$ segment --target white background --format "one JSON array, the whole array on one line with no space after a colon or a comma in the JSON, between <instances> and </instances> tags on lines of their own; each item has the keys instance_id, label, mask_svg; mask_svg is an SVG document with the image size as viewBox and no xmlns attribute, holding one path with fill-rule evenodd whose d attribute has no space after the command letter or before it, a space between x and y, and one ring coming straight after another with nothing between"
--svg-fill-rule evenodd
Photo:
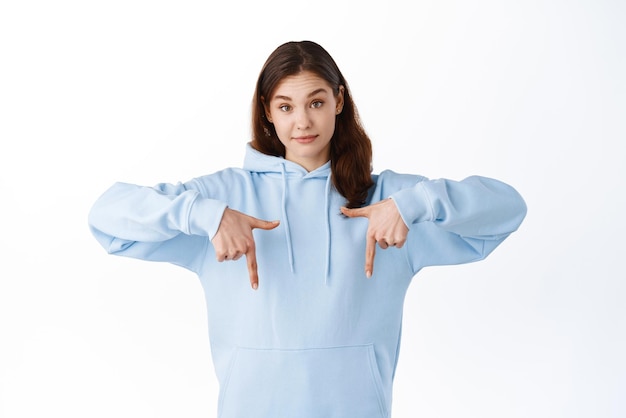
<instances>
[{"instance_id":1,"label":"white background","mask_svg":"<svg viewBox=\"0 0 626 418\"><path fill-rule=\"evenodd\" d=\"M496 177L518 188L530 208L523 226L483 263L426 269L414 280L406 299L403 343L395 384L393 418L524 417L543 418L626 417L626 276L625 261L626 99L626 3L618 0L522 1L286 1L62 1L6 1L0 7L0 341L0 417L213 417L216 411L217 389L210 358L203 297L198 279L184 269L106 255L88 232L86 217L92 202L115 180L144 184L181 181L229 166L240 166L248 137L250 101L258 72L269 53L284 41L310 39L319 42L334 56L347 79L375 149L375 173L385 169L458 179L474 174Z\"/></svg>"}]
</instances>

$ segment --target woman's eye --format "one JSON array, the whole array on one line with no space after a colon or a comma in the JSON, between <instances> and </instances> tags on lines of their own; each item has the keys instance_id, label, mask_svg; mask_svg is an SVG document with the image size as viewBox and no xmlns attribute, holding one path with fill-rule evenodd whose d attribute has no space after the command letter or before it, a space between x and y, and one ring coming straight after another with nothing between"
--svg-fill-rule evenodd
<instances>
[{"instance_id":1,"label":"woman's eye","mask_svg":"<svg viewBox=\"0 0 626 418\"><path fill-rule=\"evenodd\" d=\"M313 103L312 101L311 107L316 108L322 107L323 103L322 101L314 101Z\"/></svg>"},{"instance_id":2,"label":"woman's eye","mask_svg":"<svg viewBox=\"0 0 626 418\"><path fill-rule=\"evenodd\" d=\"M286 112L290 110L291 110L291 106L287 105L283 105L279 106L280 107L278 108L282 111Z\"/></svg>"}]
</instances>

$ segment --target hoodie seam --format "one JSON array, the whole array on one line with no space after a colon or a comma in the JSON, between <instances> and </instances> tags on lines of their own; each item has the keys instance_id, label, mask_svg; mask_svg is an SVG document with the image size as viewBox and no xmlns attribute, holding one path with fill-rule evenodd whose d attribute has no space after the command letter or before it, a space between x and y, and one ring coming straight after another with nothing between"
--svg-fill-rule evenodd
<instances>
[{"instance_id":1,"label":"hoodie seam","mask_svg":"<svg viewBox=\"0 0 626 418\"><path fill-rule=\"evenodd\" d=\"M198 267L193 269L197 272L198 276L202 277L203 276L206 265L202 260L206 260L208 256L208 247L210 239L209 240L208 231L207 232L207 236L203 236L204 240L204 244L202 250L198 252L198 255L196 255L196 259L193 260L193 265ZM189 205L186 216L186 226L188 235L192 235L191 228L191 213L195 204L201 196L199 192L195 190L195 195ZM200 258L200 254L203 254L202 258Z\"/></svg>"},{"instance_id":2,"label":"hoodie seam","mask_svg":"<svg viewBox=\"0 0 626 418\"><path fill-rule=\"evenodd\" d=\"M427 206L430 212L430 221L436 221L435 211L433 206L432 199L428 191L423 182L419 182L416 186L420 186L422 190L426 200Z\"/></svg>"},{"instance_id":3,"label":"hoodie seam","mask_svg":"<svg viewBox=\"0 0 626 418\"><path fill-rule=\"evenodd\" d=\"M198 191L194 191L195 194L193 198L189 204L186 210L185 217L185 227L186 231L182 231L188 235L192 235L191 230L191 212L200 195Z\"/></svg>"}]
</instances>

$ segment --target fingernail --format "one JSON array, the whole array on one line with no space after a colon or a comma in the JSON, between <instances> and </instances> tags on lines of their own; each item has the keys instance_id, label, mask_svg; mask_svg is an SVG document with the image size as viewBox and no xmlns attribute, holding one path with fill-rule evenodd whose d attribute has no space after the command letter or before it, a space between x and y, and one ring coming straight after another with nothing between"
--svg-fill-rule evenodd
<instances>
[{"instance_id":1,"label":"fingernail","mask_svg":"<svg viewBox=\"0 0 626 418\"><path fill-rule=\"evenodd\" d=\"M253 283L252 286L253 289L256 290L257 290L258 287L258 283Z\"/></svg>"},{"instance_id":2,"label":"fingernail","mask_svg":"<svg viewBox=\"0 0 626 418\"><path fill-rule=\"evenodd\" d=\"M366 271L366 276L368 279L371 278L372 275L371 271L367 270L369 271Z\"/></svg>"}]
</instances>

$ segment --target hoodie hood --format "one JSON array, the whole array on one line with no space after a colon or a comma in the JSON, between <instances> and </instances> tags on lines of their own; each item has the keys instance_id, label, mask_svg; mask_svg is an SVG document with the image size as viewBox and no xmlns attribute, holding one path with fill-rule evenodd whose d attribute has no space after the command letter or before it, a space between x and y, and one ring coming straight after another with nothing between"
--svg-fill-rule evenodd
<instances>
[{"instance_id":1,"label":"hoodie hood","mask_svg":"<svg viewBox=\"0 0 626 418\"><path fill-rule=\"evenodd\" d=\"M287 209L288 201L290 197L288 191L287 182L289 177L296 177L302 180L326 178L324 211L326 230L326 238L325 283L328 284L330 271L331 245L331 234L329 218L331 185L332 185L330 160L316 169L310 172L300 165L284 158L268 155L260 152L255 149L248 142L246 149L243 166L243 169L252 172L267 174L273 174L281 176L282 180L282 192L281 211L287 245L288 255L291 272L295 272L295 262L293 254L293 246Z\"/></svg>"},{"instance_id":2,"label":"hoodie hood","mask_svg":"<svg viewBox=\"0 0 626 418\"><path fill-rule=\"evenodd\" d=\"M268 155L258 151L252 147L249 142L246 146L246 150L244 159L243 168L248 171L262 173L286 173L290 176L298 176L304 178L325 178L331 176L330 161L310 172L308 172L305 168L294 162L284 159L286 158Z\"/></svg>"}]
</instances>

